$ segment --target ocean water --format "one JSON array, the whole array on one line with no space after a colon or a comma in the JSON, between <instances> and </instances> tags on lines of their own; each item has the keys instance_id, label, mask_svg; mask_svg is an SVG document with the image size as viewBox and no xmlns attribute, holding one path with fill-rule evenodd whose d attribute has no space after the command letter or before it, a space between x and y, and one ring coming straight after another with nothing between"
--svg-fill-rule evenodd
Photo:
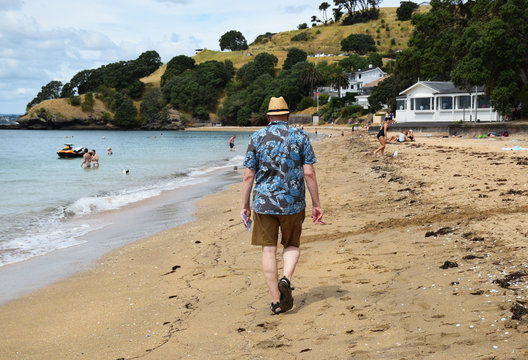
<instances>
[{"instance_id":1,"label":"ocean water","mask_svg":"<svg viewBox=\"0 0 528 360\"><path fill-rule=\"evenodd\" d=\"M229 151L228 141L232 133L221 131L216 132L154 131L62 131L0 130L0 270L13 264L32 260L65 249L109 249L189 221L193 209L192 202L196 199L219 190L229 184L240 180L240 174L232 170L237 166L240 170L250 133L237 133L236 151ZM56 153L66 143L95 149L99 155L101 165L96 169L85 169L81 167L82 158L60 159ZM107 155L106 147L112 147L113 155ZM75 257L70 250L68 257Z\"/></svg>"}]
</instances>

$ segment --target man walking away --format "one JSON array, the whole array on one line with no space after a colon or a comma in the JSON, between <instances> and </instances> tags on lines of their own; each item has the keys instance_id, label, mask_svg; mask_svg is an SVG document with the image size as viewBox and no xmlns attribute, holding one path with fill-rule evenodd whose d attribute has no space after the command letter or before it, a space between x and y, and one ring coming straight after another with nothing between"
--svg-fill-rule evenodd
<instances>
[{"instance_id":1,"label":"man walking away","mask_svg":"<svg viewBox=\"0 0 528 360\"><path fill-rule=\"evenodd\" d=\"M316 176L313 164L317 161L307 134L302 130L288 126L289 112L286 101L282 98L271 97L267 115L269 123L267 127L258 131L252 135L248 146L244 163L246 167L243 180L241 217L246 224L251 217L250 194L255 180L253 195L254 224L251 241L252 245L262 246L262 266L265 279L271 295L271 311L276 314L290 310L293 306L291 280L300 255L300 239L305 213L305 181L312 199L312 219L315 224L322 222L323 211L320 204ZM276 255L279 228L281 230L283 250L283 276L278 282L278 275Z\"/></svg>"}]
</instances>

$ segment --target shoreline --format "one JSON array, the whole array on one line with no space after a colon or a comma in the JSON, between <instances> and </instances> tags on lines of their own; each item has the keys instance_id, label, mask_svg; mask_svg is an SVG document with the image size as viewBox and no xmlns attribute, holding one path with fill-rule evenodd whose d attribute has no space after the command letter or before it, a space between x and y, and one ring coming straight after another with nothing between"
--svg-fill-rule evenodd
<instances>
[{"instance_id":1,"label":"shoreline","mask_svg":"<svg viewBox=\"0 0 528 360\"><path fill-rule=\"evenodd\" d=\"M315 226L306 220L302 237L301 258L293 280L295 309L278 317L270 314L268 295L260 269L260 249L249 246L249 236L239 220L240 183L198 201L197 220L119 248L99 260L96 267L0 307L0 320L9 335L0 340L5 356L12 359L67 358L173 358L178 357L232 359L244 357L318 359L367 358L420 358L432 356L459 358L471 352L475 357L520 358L528 356L524 332L528 331L527 316L518 321L511 318L515 303L527 300L528 280L522 275L505 288L492 281L527 270L525 235L528 231L521 221L527 212L525 174L528 152L500 150L502 146L512 146L518 138L494 141L454 138L419 138L416 143L388 144L388 154L398 150L398 156L381 160L370 155L378 143L373 135L352 133L312 143L319 161L316 167L326 225ZM448 260L458 267L439 268Z\"/></svg>"}]
</instances>

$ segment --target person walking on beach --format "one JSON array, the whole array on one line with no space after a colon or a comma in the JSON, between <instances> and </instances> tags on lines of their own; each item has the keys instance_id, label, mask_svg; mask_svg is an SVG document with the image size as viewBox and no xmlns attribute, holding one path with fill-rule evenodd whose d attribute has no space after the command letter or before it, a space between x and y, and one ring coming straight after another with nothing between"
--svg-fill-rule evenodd
<instances>
[{"instance_id":1,"label":"person walking on beach","mask_svg":"<svg viewBox=\"0 0 528 360\"><path fill-rule=\"evenodd\" d=\"M253 196L254 225L250 244L262 247L262 269L271 297L271 310L275 315L290 310L293 306L291 280L300 255L300 239L305 213L305 180L312 200L312 219L315 224L322 223L323 211L320 204L315 170L313 164L317 161L307 134L302 130L288 126L289 112L287 104L283 97L270 99L267 116L269 123L267 127L256 132L250 139L244 162L245 169L242 188L242 209L240 215L244 223L248 225L251 216L250 195L255 180ZM283 275L279 282L276 257L279 227L282 235L283 255Z\"/></svg>"},{"instance_id":2,"label":"person walking on beach","mask_svg":"<svg viewBox=\"0 0 528 360\"><path fill-rule=\"evenodd\" d=\"M235 151L235 141L236 135L235 135L231 136L231 137L229 141L229 146L231 151Z\"/></svg>"},{"instance_id":3,"label":"person walking on beach","mask_svg":"<svg viewBox=\"0 0 528 360\"><path fill-rule=\"evenodd\" d=\"M380 143L380 147L377 148L373 153L374 157L379 152L381 152L381 157L384 158L384 154L385 148L387 141L387 135L388 127L391 121L390 119L386 118L387 119L383 122L377 135L377 138Z\"/></svg>"},{"instance_id":4,"label":"person walking on beach","mask_svg":"<svg viewBox=\"0 0 528 360\"><path fill-rule=\"evenodd\" d=\"M85 148L84 151L83 157L83 161L81 165L81 167L86 168L90 168L91 158L91 152L90 154L87 148Z\"/></svg>"}]
</instances>

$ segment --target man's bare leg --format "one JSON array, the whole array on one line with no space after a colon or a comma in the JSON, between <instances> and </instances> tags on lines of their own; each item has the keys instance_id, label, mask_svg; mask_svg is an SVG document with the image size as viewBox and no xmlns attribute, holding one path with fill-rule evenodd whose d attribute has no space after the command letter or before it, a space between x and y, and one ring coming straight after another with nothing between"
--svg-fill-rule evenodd
<instances>
[{"instance_id":1,"label":"man's bare leg","mask_svg":"<svg viewBox=\"0 0 528 360\"><path fill-rule=\"evenodd\" d=\"M275 303L280 300L280 294L278 288L278 276L276 254L277 246L263 246L262 251L262 263L263 271L265 278L267 284L272 298L272 302Z\"/></svg>"},{"instance_id":2,"label":"man's bare leg","mask_svg":"<svg viewBox=\"0 0 528 360\"><path fill-rule=\"evenodd\" d=\"M283 258L284 266L283 273L290 281L292 277L295 269L295 268L300 256L300 248L293 246L289 246L283 250Z\"/></svg>"}]
</instances>

